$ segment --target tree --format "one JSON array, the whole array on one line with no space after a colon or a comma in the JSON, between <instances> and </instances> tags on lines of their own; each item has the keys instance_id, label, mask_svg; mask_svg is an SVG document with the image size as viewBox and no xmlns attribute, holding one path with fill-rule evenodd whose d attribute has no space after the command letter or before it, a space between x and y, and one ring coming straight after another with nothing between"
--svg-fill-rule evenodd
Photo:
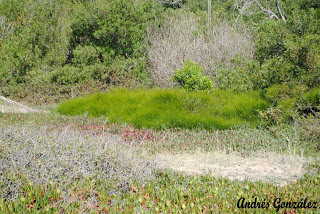
<instances>
[{"instance_id":1,"label":"tree","mask_svg":"<svg viewBox=\"0 0 320 214\"><path fill-rule=\"evenodd\" d=\"M236 23L240 18L245 17L249 19L252 23L254 26L258 25L257 21L258 22L262 23L268 19L274 18L275 19L280 21L281 20L286 23L286 21L282 8L281 8L279 0L268 0L264 1L260 0L235 0L234 6L234 10L237 14L237 18L235 20Z\"/></svg>"}]
</instances>

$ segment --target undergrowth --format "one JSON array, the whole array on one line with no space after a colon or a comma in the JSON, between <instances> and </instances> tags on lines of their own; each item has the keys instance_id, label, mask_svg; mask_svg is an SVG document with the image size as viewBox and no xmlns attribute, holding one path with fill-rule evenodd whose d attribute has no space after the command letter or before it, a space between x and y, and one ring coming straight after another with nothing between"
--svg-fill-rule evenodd
<instances>
[{"instance_id":1,"label":"undergrowth","mask_svg":"<svg viewBox=\"0 0 320 214\"><path fill-rule=\"evenodd\" d=\"M143 181L153 177L152 168L152 161L148 160L143 157L143 151L136 147L124 146L120 137L106 133L102 135L96 136L81 133L75 130L73 126L64 126L62 130L57 129L51 125L40 127L29 125L20 126L12 125L3 125L0 129L0 194L2 198L9 199L16 199L21 192L22 180L26 180L34 184L41 185L45 185L51 183L63 187L84 179L89 178L93 180L106 180L117 183L112 191L126 191L129 187L131 182L136 179Z\"/></svg>"},{"instance_id":2,"label":"undergrowth","mask_svg":"<svg viewBox=\"0 0 320 214\"><path fill-rule=\"evenodd\" d=\"M272 185L259 182L240 181L232 181L221 178L216 178L207 175L201 176L186 176L176 173L158 171L155 179L145 185L139 185L139 183L135 183L128 192L118 195L113 195L107 193L110 186L100 181L95 181L91 179L87 179L81 182L75 182L68 190L70 197L66 200L61 200L66 191L62 191L53 184L39 186L26 183L23 186L25 194L15 201L0 202L0 208L2 213L22 212L27 213L31 213L36 211L44 213L78 212L103 213L157 213L161 212L182 213L230 213L234 212L241 213L259 213L263 212L274 213L309 213L316 212L318 209L293 209L281 207L281 202L299 202L307 197L307 202L319 202L318 197L320 177L313 177L307 176L296 183L282 187ZM237 203L240 198L245 198L245 202L251 202L255 201L269 203L269 208L260 209L247 209L237 208ZM274 202L279 197L282 201Z\"/></svg>"},{"instance_id":3,"label":"undergrowth","mask_svg":"<svg viewBox=\"0 0 320 214\"><path fill-rule=\"evenodd\" d=\"M248 155L245 151L269 151L274 143L274 150L280 152L290 152L301 143L306 152L315 148L307 142L318 142L317 134L319 129L319 121L308 119L302 120L294 127L274 127L267 129L218 130L214 132L199 130L171 129L158 131L147 129L136 129L126 124L108 123L105 117L95 118L89 118L85 116L69 117L56 114L43 115L39 114L0 114L0 122L1 126L0 143L1 178L0 209L1 213L155 213L164 212L181 213L230 213L234 212L247 213L259 213L263 212L276 213L276 209L273 205L274 199L281 198L282 202L288 202L304 200L319 202L319 192L320 182L319 171L314 174L309 174L296 182L282 187L269 183L242 181L233 181L208 175L196 176L188 176L178 173L156 169L156 165L152 164L143 153L159 153L177 148L176 152L187 151L193 151L199 148L207 150L227 148L231 152L239 151L241 154ZM237 202L242 197L251 202L255 200L269 202L271 206L267 209L237 209ZM300 209L280 208L278 213L290 212L301 213L315 213L318 209ZM312 164L307 168L319 168L318 162ZM312 154L305 152L305 156Z\"/></svg>"},{"instance_id":4,"label":"undergrowth","mask_svg":"<svg viewBox=\"0 0 320 214\"><path fill-rule=\"evenodd\" d=\"M105 94L96 94L89 96L68 101L59 105L58 111L62 114L75 116L85 114L92 117L106 116L110 122L125 122L133 125L137 128L143 128L162 129L179 127L182 128L193 129L197 128L209 130L218 129L225 129L240 126L247 125L252 127L258 125L259 119L257 115L257 110L265 109L269 104L254 93L240 94L229 93L229 91L215 90L210 93L204 92L194 92L186 93L186 91L177 89L171 90L167 89L137 90L130 91L123 89L118 89Z\"/></svg>"}]
</instances>

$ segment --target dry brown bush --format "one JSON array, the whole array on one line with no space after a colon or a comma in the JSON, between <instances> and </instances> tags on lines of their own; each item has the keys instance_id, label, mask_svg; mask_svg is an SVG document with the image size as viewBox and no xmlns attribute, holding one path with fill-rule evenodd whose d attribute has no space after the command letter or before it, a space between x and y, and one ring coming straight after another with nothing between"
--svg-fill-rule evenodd
<instances>
[{"instance_id":1,"label":"dry brown bush","mask_svg":"<svg viewBox=\"0 0 320 214\"><path fill-rule=\"evenodd\" d=\"M185 60L189 59L198 63L204 67L204 73L212 78L216 75L217 69L223 68L232 69L235 64L231 61L238 55L245 58L253 58L254 46L252 36L247 30L233 27L224 22L213 24L209 27L201 25L193 15L182 15L179 17L168 17L161 28L153 27L148 27L148 55L151 67L151 73L154 80L155 84L161 87L171 87L174 85L169 80L170 76L177 69L182 67Z\"/></svg>"}]
</instances>

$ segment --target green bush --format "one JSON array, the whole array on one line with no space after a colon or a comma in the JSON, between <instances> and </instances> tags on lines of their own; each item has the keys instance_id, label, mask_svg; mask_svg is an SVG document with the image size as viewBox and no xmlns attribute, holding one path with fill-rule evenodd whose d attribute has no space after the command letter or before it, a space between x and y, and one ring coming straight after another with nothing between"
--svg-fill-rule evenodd
<instances>
[{"instance_id":1,"label":"green bush","mask_svg":"<svg viewBox=\"0 0 320 214\"><path fill-rule=\"evenodd\" d=\"M308 118L300 118L299 123L300 121L301 127L299 131L299 136L302 144L307 144L311 148L315 149L316 153L320 151L320 120L316 118L310 117Z\"/></svg>"},{"instance_id":2,"label":"green bush","mask_svg":"<svg viewBox=\"0 0 320 214\"><path fill-rule=\"evenodd\" d=\"M269 104L254 93L244 94L234 94L228 91L214 90L210 93L204 91L194 92L187 92L179 89L171 90L167 89L139 90L130 91L122 89L118 89L106 94L95 94L87 97L70 100L59 105L58 110L61 114L73 115L80 115L86 113L90 116L97 117L104 115L112 122L126 122L132 124L138 128L144 127L158 129L179 127L191 129L197 128L201 128L209 130L214 129L225 129L246 124L250 126L256 126L258 122L257 110L264 110Z\"/></svg>"},{"instance_id":3,"label":"green bush","mask_svg":"<svg viewBox=\"0 0 320 214\"><path fill-rule=\"evenodd\" d=\"M320 88L318 87L319 88L314 88L308 91L301 96L296 102L296 106L298 110L301 114L316 116L319 118L320 108Z\"/></svg>"},{"instance_id":4,"label":"green bush","mask_svg":"<svg viewBox=\"0 0 320 214\"><path fill-rule=\"evenodd\" d=\"M63 85L70 85L72 84L81 82L85 80L86 78L86 74L82 73L80 68L75 67L71 66L63 66L65 67L60 67L51 72L51 82Z\"/></svg>"},{"instance_id":5,"label":"green bush","mask_svg":"<svg viewBox=\"0 0 320 214\"><path fill-rule=\"evenodd\" d=\"M313 32L297 33L291 31L290 26L274 21L269 21L259 27L259 37L255 57L259 62L261 66L261 72L267 74L266 82L265 86L268 87L274 84L281 84L287 82L295 82L295 84L304 84L310 88L318 86L320 83L320 71L319 73L320 66L319 62L320 56L320 38L318 34Z\"/></svg>"},{"instance_id":6,"label":"green bush","mask_svg":"<svg viewBox=\"0 0 320 214\"><path fill-rule=\"evenodd\" d=\"M146 32L147 25L151 23L154 19L156 14L161 10L155 2L144 0L132 0L124 1L120 0L104 1L99 0L92 3L82 4L76 7L75 16L71 24L71 29L72 31L70 40L72 49L75 49L78 45L100 47L103 53L106 53L117 56L132 57L139 57L143 56L143 44L140 42L144 40Z\"/></svg>"},{"instance_id":7,"label":"green bush","mask_svg":"<svg viewBox=\"0 0 320 214\"><path fill-rule=\"evenodd\" d=\"M177 82L178 84L187 90L190 91L206 90L210 91L213 87L213 83L209 77L202 74L203 68L197 63L187 60L182 68L175 71L175 74L171 76L171 81Z\"/></svg>"},{"instance_id":8,"label":"green bush","mask_svg":"<svg viewBox=\"0 0 320 214\"><path fill-rule=\"evenodd\" d=\"M308 103L313 106L318 106L319 108L320 104L320 87L316 88L314 88L306 93L304 96L304 97L307 102Z\"/></svg>"},{"instance_id":9,"label":"green bush","mask_svg":"<svg viewBox=\"0 0 320 214\"><path fill-rule=\"evenodd\" d=\"M77 64L84 65L90 65L95 64L100 62L99 57L100 54L96 48L91 46L83 46L79 45L73 52L73 57L72 61L76 66Z\"/></svg>"},{"instance_id":10,"label":"green bush","mask_svg":"<svg viewBox=\"0 0 320 214\"><path fill-rule=\"evenodd\" d=\"M310 115L316 116L320 110L320 88L314 88L310 90L304 85L282 84L278 84L270 87L266 90L265 96L270 103L274 106L264 112L260 112L260 115L264 120L267 125L284 123L293 121L298 118L302 115Z\"/></svg>"},{"instance_id":11,"label":"green bush","mask_svg":"<svg viewBox=\"0 0 320 214\"><path fill-rule=\"evenodd\" d=\"M3 0L0 5L0 12L3 23L0 38L0 93L13 98L28 97L28 94L39 93L34 97L51 96L60 97L59 90L49 90L57 86L79 87L86 90L78 94L89 93L98 89L91 86L98 86L105 89L113 85L129 87L148 86L152 85L149 69L153 66L151 58L147 59L146 48L158 52L150 37L147 37L147 28L164 29L166 20L171 20L169 25L173 35L182 31L177 28L180 14L190 14L195 17L196 29L190 28L190 38L198 38L200 32L205 32L201 38L206 44L210 44L222 51L212 53L221 63L200 56L204 67L217 88L242 92L254 90L271 93L268 88L277 85L288 84L306 86L306 92L320 86L320 10L318 0L300 0L293 2L281 1L281 7L285 15L287 22L271 19L258 23L261 18L259 14L253 15L250 19L258 24L252 32L242 25L252 25L251 20L239 19L238 26L230 28L229 40L224 36L219 37L219 31L229 24L214 25L222 20L235 20L234 1L220 1L212 5L212 25L217 31L212 32L218 43L210 43L208 25L201 25L207 20L205 3L193 0L183 2L182 8L178 10L166 9L155 1L143 0L77 1L57 0L59 1ZM213 85L210 79L201 74L202 68L188 61L189 65L177 70L176 76L171 79L190 91L210 90ZM235 38L243 38L251 44L235 47L239 53L248 53L233 58L224 54L236 49L224 42ZM296 95L287 95L295 100L295 107L302 106L299 111L306 113L308 109L317 110L313 102L306 103L307 98L302 97L295 99ZM253 59L251 42L255 38L256 48ZM32 89L29 93L22 93L23 88ZM156 39L164 36L159 30L159 35L155 34ZM159 74L171 72L165 69ZM71 90L62 90L65 94ZM40 88L47 88L42 93ZM174 66L171 71L180 67ZM33 75L36 71L40 75ZM9 24L12 28L6 29ZM164 47L169 43L163 43Z\"/></svg>"},{"instance_id":12,"label":"green bush","mask_svg":"<svg viewBox=\"0 0 320 214\"><path fill-rule=\"evenodd\" d=\"M238 58L240 59L234 59L233 62L239 63L232 70L226 69L219 69L217 70L217 74L215 78L215 85L217 85L219 89L230 90L237 92L244 92L249 91L255 88L256 81L254 80L262 80L262 75L256 71L260 68L258 64L254 61L240 62L244 59Z\"/></svg>"},{"instance_id":13,"label":"green bush","mask_svg":"<svg viewBox=\"0 0 320 214\"><path fill-rule=\"evenodd\" d=\"M118 0L104 1L100 0L94 1L69 1L65 0L53 1L44 1L20 0L14 1L4 0L0 5L0 12L5 18L6 23L14 26L3 37L1 29L0 40L0 48L1 52L0 63L0 93L15 99L20 99L26 97L34 97L28 100L36 103L40 100L48 100L46 96L54 96L55 98L72 96L70 88L79 88L84 91L75 94L90 93L102 88L107 88L112 85L130 87L138 87L142 84L150 86L151 80L148 70L147 58L143 47L148 25L153 25L157 16L162 9L156 2L145 0L134 0L126 1ZM63 86L64 90L56 90L57 86ZM22 92L23 87L33 91ZM40 75L33 75L36 71ZM39 100L33 98L39 96ZM30 94L38 94L34 96Z\"/></svg>"},{"instance_id":14,"label":"green bush","mask_svg":"<svg viewBox=\"0 0 320 214\"><path fill-rule=\"evenodd\" d=\"M268 88L266 93L265 95L267 99L271 102L276 104L288 99L292 98L297 99L303 95L307 90L307 87L303 85L299 85L281 84L277 84Z\"/></svg>"}]
</instances>

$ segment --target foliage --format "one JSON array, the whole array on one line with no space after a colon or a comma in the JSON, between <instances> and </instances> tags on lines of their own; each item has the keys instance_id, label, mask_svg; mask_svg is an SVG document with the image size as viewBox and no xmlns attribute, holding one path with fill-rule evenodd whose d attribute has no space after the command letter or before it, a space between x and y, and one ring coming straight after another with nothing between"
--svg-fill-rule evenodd
<instances>
[{"instance_id":1,"label":"foliage","mask_svg":"<svg viewBox=\"0 0 320 214\"><path fill-rule=\"evenodd\" d=\"M319 107L320 103L320 87L316 88L314 88L309 91L304 95L304 100L305 98L306 102L312 106L317 107Z\"/></svg>"},{"instance_id":2,"label":"foliage","mask_svg":"<svg viewBox=\"0 0 320 214\"><path fill-rule=\"evenodd\" d=\"M171 81L173 81L177 83L188 91L194 91L205 90L209 91L213 88L213 84L210 78L202 73L203 69L199 64L191 61L192 60L187 60L182 68L175 71L175 74L171 76Z\"/></svg>"},{"instance_id":3,"label":"foliage","mask_svg":"<svg viewBox=\"0 0 320 214\"><path fill-rule=\"evenodd\" d=\"M306 144L309 146L307 147L313 148L316 152L320 152L320 122L319 118L308 117L306 118L300 118L299 122L301 126L300 131L299 129L299 134L301 142L301 144Z\"/></svg>"},{"instance_id":4,"label":"foliage","mask_svg":"<svg viewBox=\"0 0 320 214\"><path fill-rule=\"evenodd\" d=\"M156 1L142 0L133 0L127 1L117 0L105 1L101 0L89 1L45 0L41 1L3 0L0 5L0 19L2 32L0 36L0 94L27 102L46 104L100 91L105 91L115 86L123 86L127 88L148 87L155 85L162 87L172 87L173 83L168 80L175 70L179 70L187 59L197 62L204 68L203 73L209 76L216 88L233 91L237 93L257 91L274 105L265 115L274 115L281 123L288 122L303 114L319 115L318 103L307 94L317 90L320 84L320 33L319 28L320 10L318 0L279 1L286 21L273 19L262 19L265 15L253 9L251 19L237 19L237 3L245 3L250 1L219 1L212 4L212 22L208 23L205 2L195 1L180 1L180 6L174 9L166 8ZM211 87L208 78L202 83L198 80L192 79L189 90L198 90L192 87L198 83ZM276 11L276 5L269 1L259 1L263 7ZM280 94L274 94L279 89ZM257 9L258 4L252 5ZM286 84L288 89L282 88Z\"/></svg>"},{"instance_id":5,"label":"foliage","mask_svg":"<svg viewBox=\"0 0 320 214\"><path fill-rule=\"evenodd\" d=\"M77 65L78 64L90 65L95 64L100 62L99 55L100 55L96 48L91 46L84 46L79 45L73 52L73 58L72 60L73 64Z\"/></svg>"},{"instance_id":6,"label":"foliage","mask_svg":"<svg viewBox=\"0 0 320 214\"><path fill-rule=\"evenodd\" d=\"M119 56L118 55L129 57L141 57L142 46L140 42L144 37L147 24L153 19L156 12L154 5L151 1L140 1L132 0L128 1L114 0L107 3L104 1L97 1L93 4L84 4L76 10L76 16L71 25L72 32L71 39L71 47L75 48L79 45L85 46L86 45L90 45L101 48L103 53ZM104 8L100 6L104 4Z\"/></svg>"},{"instance_id":7,"label":"foliage","mask_svg":"<svg viewBox=\"0 0 320 214\"><path fill-rule=\"evenodd\" d=\"M108 193L110 189L110 184L106 185L101 182L89 178L85 180L79 181L69 186L68 195L70 200L63 200L64 191L59 188L56 184L43 185L39 186L24 182L22 187L24 191L25 195L14 201L1 202L1 212L31 212L35 210L52 213L81 211L94 212L126 213L143 212L188 212L186 213L196 212L207 213L212 211L217 213L244 212L249 212L258 213L262 210L254 209L242 209L236 208L237 202L241 197L245 197L249 201L254 201L252 194L261 201L265 200L270 203L270 207L266 210L276 213L276 207L273 207L273 202L276 198L280 198L286 201L295 201L299 202L301 198L308 198L308 201L317 201L317 194L319 190L319 177L313 176L307 176L296 183L281 187L270 184L264 184L260 182L236 181L230 181L226 179L219 178L215 178L209 175L197 176L188 176L176 173L157 171L157 178L145 185L135 183L128 192L118 195ZM315 209L297 209L299 213L312 212ZM279 212L290 212L291 208L283 208L279 207ZM95 194L98 200L93 200ZM54 199L54 204L48 202ZM90 204L94 206L83 206Z\"/></svg>"},{"instance_id":8,"label":"foliage","mask_svg":"<svg viewBox=\"0 0 320 214\"><path fill-rule=\"evenodd\" d=\"M34 94L42 100L57 100L72 96L68 88L81 87L80 95L116 85L128 87L137 87L142 84L150 86L150 79L143 44L147 26L155 23L155 17L162 9L157 3L145 0L122 1L118 0L107 1L68 1L64 0L54 1L40 1L36 3L32 1L13 1L5 0L0 5L1 16L6 23L11 26L7 34L1 37L0 46L2 55L0 59L0 93L6 96L22 99L26 97L28 101L39 103L40 99L28 99ZM56 93L47 93L36 88L51 88ZM26 95L20 88L33 89ZM63 91L55 90L57 84L62 85ZM97 83L92 84L93 80ZM32 75L36 73L41 75Z\"/></svg>"},{"instance_id":9,"label":"foliage","mask_svg":"<svg viewBox=\"0 0 320 214\"><path fill-rule=\"evenodd\" d=\"M267 107L268 103L264 101L254 93L237 95L226 91L216 90L211 93L203 92L191 92L187 93L183 90L167 90L154 89L152 90L136 90L132 91L122 90L114 90L106 94L96 94L86 97L68 101L59 105L58 110L60 113L70 115L80 115L85 113L92 117L107 116L110 122L126 122L132 124L136 127L142 127L158 129L177 127L192 129L197 128L210 129L224 129L246 124L253 126L258 124L256 110L261 110Z\"/></svg>"},{"instance_id":10,"label":"foliage","mask_svg":"<svg viewBox=\"0 0 320 214\"><path fill-rule=\"evenodd\" d=\"M217 74L215 78L215 84L221 89L225 90L230 89L235 92L243 92L255 90L259 90L261 85L266 80L261 72L259 72L260 67L258 63L252 60L243 60L243 57L237 56L231 60L235 65L233 69L218 69Z\"/></svg>"},{"instance_id":11,"label":"foliage","mask_svg":"<svg viewBox=\"0 0 320 214\"><path fill-rule=\"evenodd\" d=\"M319 67L320 57L319 21L320 16L318 4L313 1L305 1L301 0L291 4L285 2L281 2L287 22L273 20L269 20L258 24L255 28L257 46L255 52L254 60L244 61L234 59L237 64L232 70L228 69L219 69L216 81L216 85L221 88L226 89L230 88L234 91L258 90L272 103L272 107L260 114L266 121L266 124L291 122L296 118L303 114L319 115L319 110L317 102L310 102L310 96L306 94L317 93L320 83L320 65Z\"/></svg>"},{"instance_id":12,"label":"foliage","mask_svg":"<svg viewBox=\"0 0 320 214\"><path fill-rule=\"evenodd\" d=\"M320 53L318 47L320 43L320 37L315 34L310 34L306 35L302 38L289 33L284 26L278 26L280 23L267 23L261 30L259 43L258 44L256 55L261 65L261 69L266 71L266 72L270 78L269 86L273 84L277 84L287 82L294 82L297 84L304 84L311 88L319 85L319 61Z\"/></svg>"},{"instance_id":13,"label":"foliage","mask_svg":"<svg viewBox=\"0 0 320 214\"><path fill-rule=\"evenodd\" d=\"M282 84L274 85L268 88L265 95L268 100L272 103L274 107L263 113L261 111L261 115L265 120L266 124L278 124L287 122L291 122L298 118L301 114L308 115L318 116L318 112L320 111L319 104L320 103L319 99L320 89L318 88L313 88L312 90L308 90L306 86L302 85Z\"/></svg>"}]
</instances>

